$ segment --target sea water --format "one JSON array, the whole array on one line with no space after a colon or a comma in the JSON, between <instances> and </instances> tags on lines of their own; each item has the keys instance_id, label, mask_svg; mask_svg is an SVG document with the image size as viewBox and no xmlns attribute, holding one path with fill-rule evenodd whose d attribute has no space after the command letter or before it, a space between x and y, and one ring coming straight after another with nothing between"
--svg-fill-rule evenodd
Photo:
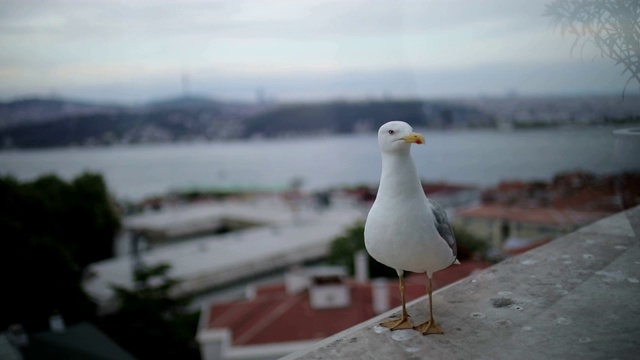
<instances>
[{"instance_id":1,"label":"sea water","mask_svg":"<svg viewBox=\"0 0 640 360\"><path fill-rule=\"evenodd\" d=\"M298 178L302 183L303 189L314 190L362 184L376 186L380 172L380 157L375 133L296 138L183 143L127 145L99 147L77 147L30 150L0 151L0 174L28 180L50 173L69 179L85 171L103 173L111 193L120 199L138 200L148 196L166 193L173 189L194 186L226 186L231 184L245 186L286 186ZM439 130L417 129L425 135L426 144L413 146L412 151L420 176L426 181L445 181L481 186L492 186L503 180L547 180L560 171L585 170L600 174L614 173L621 169L614 155L614 127L579 127L575 128L552 128L509 131L479 130Z\"/></svg>"}]
</instances>

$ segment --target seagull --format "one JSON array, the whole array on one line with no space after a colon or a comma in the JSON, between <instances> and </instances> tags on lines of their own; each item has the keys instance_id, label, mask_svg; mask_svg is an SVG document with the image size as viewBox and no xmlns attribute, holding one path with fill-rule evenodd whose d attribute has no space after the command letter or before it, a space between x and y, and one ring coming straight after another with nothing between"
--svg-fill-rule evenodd
<instances>
[{"instance_id":1,"label":"seagull","mask_svg":"<svg viewBox=\"0 0 640 360\"><path fill-rule=\"evenodd\" d=\"M405 329L416 329L424 335L431 334L443 334L442 329L434 322L432 302L432 277L434 273L458 262L455 237L445 212L440 205L426 197L410 150L412 144L423 144L425 140L422 134L414 132L409 124L399 121L391 121L381 126L378 133L378 140L382 161L382 168L379 188L376 199L369 212L365 224L364 235L366 249L375 260L396 270L398 275L402 306L402 314L400 318L379 324L392 330ZM429 295L429 320L414 327L406 310L404 271L427 273L428 281L427 291Z\"/></svg>"}]
</instances>

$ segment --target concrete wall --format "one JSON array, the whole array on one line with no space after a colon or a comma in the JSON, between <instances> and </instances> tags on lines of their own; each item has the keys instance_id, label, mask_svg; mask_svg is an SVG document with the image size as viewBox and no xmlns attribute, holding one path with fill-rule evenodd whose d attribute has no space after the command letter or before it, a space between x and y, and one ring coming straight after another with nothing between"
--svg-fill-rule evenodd
<instances>
[{"instance_id":1,"label":"concrete wall","mask_svg":"<svg viewBox=\"0 0 640 360\"><path fill-rule=\"evenodd\" d=\"M434 317L444 331L443 335L423 335L414 330L391 331L378 325L383 320L400 315L398 308L322 341L311 347L282 359L341 359L345 358L396 359L635 359L640 345L640 308L637 303L640 295L640 206L604 219L528 252L506 260L436 292L433 301ZM428 301L424 297L409 304L407 309L415 324L428 320Z\"/></svg>"}]
</instances>

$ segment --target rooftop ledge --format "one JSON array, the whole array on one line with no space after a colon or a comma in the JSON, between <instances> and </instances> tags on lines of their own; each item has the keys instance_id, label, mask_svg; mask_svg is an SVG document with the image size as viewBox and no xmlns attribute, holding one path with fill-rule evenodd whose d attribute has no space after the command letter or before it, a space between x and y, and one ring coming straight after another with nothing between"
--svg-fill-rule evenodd
<instances>
[{"instance_id":1,"label":"rooftop ledge","mask_svg":"<svg viewBox=\"0 0 640 360\"><path fill-rule=\"evenodd\" d=\"M390 331L378 325L382 319L399 314L399 308L327 338L307 349L292 354L282 359L331 359L344 358L379 359L471 359L531 359L554 358L570 359L633 358L640 347L640 206L601 220L531 251L504 261L434 293L434 315L446 334L424 336L413 330ZM428 299L424 297L408 304L408 311L415 323L426 321Z\"/></svg>"}]
</instances>

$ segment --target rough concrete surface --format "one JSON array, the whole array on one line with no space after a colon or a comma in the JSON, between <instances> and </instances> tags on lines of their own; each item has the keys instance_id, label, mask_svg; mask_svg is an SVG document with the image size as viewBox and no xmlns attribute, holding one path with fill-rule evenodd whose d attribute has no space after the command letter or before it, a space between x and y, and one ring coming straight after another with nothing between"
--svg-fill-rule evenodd
<instances>
[{"instance_id":1,"label":"rough concrete surface","mask_svg":"<svg viewBox=\"0 0 640 360\"><path fill-rule=\"evenodd\" d=\"M390 331L377 324L383 319L400 313L397 309L324 340L307 350L289 355L285 359L516 359L637 359L640 348L640 248L637 230L640 225L640 206L609 217L519 256L510 258L439 291L434 294L434 315L446 334L424 336L413 330ZM428 299L424 297L410 304L407 310L416 324L427 320Z\"/></svg>"}]
</instances>

